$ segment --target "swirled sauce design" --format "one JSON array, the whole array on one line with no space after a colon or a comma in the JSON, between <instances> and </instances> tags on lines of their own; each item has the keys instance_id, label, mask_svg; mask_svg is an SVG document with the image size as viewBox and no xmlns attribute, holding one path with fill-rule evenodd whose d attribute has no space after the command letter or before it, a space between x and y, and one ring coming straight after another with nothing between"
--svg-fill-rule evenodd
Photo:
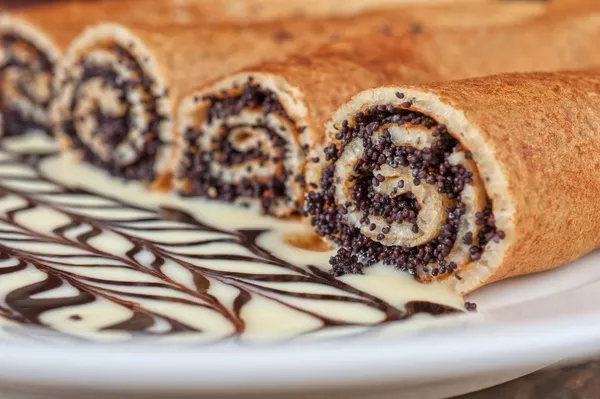
<instances>
[{"instance_id":1,"label":"swirled sauce design","mask_svg":"<svg viewBox=\"0 0 600 399\"><path fill-rule=\"evenodd\" d=\"M19 137L3 141L0 151L0 325L13 334L28 330L14 326L42 326L70 337L116 340L125 340L140 336L178 340L211 341L234 337L241 339L282 339L323 334L366 331L375 326L399 323L408 325L433 319L429 315L459 311L463 306L462 299L438 287L421 285L405 274L383 267L372 267L363 274L335 278L327 272L332 251L322 246L313 248L310 228L296 221L282 221L214 202L149 193L138 183L123 183L85 165L74 165L66 156L46 151L48 144L35 137Z\"/></svg>"}]
</instances>

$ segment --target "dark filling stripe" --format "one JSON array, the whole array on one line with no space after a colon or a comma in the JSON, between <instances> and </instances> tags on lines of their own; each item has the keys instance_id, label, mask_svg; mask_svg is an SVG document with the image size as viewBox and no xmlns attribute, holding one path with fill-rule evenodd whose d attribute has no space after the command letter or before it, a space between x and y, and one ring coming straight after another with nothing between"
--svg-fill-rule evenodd
<instances>
[{"instance_id":1,"label":"dark filling stripe","mask_svg":"<svg viewBox=\"0 0 600 399\"><path fill-rule=\"evenodd\" d=\"M323 155L328 164L323 168L318 190L308 191L305 210L318 234L331 240L340 247L336 255L330 259L332 273L339 276L348 273L361 273L365 266L380 262L428 279L454 274L459 280L460 265L446 260L458 238L469 246L469 261L476 261L480 258L488 242L504 239L504 232L496 229L491 200L487 199L487 207L476 214L478 233L469 232L463 237L457 237L461 218L464 217L466 205L462 200L462 193L465 187L472 182L473 176L463 167L450 164L448 158L456 151L463 152L467 160L471 158L470 152L463 149L460 143L448 132L447 128L428 116L410 109L411 103L406 102L400 107L389 105L374 106L356 115L354 125L345 120L336 136L339 144L333 143L326 148ZM438 236L425 244L412 247L402 246L387 246L377 241L385 238L394 223L411 223L413 232L420 231L415 221L421 208L411 193L393 197L378 193L375 188L385 179L376 172L384 165L409 167L412 173L412 183L417 186L423 184L431 185L453 205L446 209L447 216ZM363 140L364 154L353 167L351 201L344 204L337 204L334 196L335 188L334 177L335 165L347 145L357 138ZM383 134L377 145L372 142L372 135L384 126L403 125L422 126L432 130L432 135L439 138L430 148L418 149L409 145L397 146L392 142L389 130L383 127ZM375 217L385 220L387 224L374 240L363 235L359 229L348 224L344 219L351 207L362 212L361 225L371 231L376 230L369 218Z\"/></svg>"},{"instance_id":2,"label":"dark filling stripe","mask_svg":"<svg viewBox=\"0 0 600 399\"><path fill-rule=\"evenodd\" d=\"M0 115L1 125L0 129L4 136L15 136L34 131L40 131L52 136L50 123L36 120L12 105L13 99L8 98L11 92L18 95L17 101L25 101L46 115L51 97L40 98L28 88L28 84L40 76L47 75L51 77L54 72L54 64L46 53L38 48L35 44L24 38L11 33L0 34L0 51L6 55L4 61L0 66ZM17 70L19 75L17 82L9 82L6 76L9 71ZM47 79L47 91L51 94L51 79ZM27 60L23 60L18 54L27 54ZM13 85L10 89L7 85Z\"/></svg>"},{"instance_id":3,"label":"dark filling stripe","mask_svg":"<svg viewBox=\"0 0 600 399\"><path fill-rule=\"evenodd\" d=\"M76 82L74 94L69 103L69 115L73 114L80 101L84 100L82 92L84 85L94 79L101 79L104 87L116 90L120 93L119 101L125 111L122 115L114 115L108 114L97 105L91 116L95 119L97 126L93 136L99 135L104 143L111 149L115 149L126 140L130 131L138 128L135 124L133 117L133 106L128 99L131 92L142 92L141 101L146 115L150 115L150 121L138 134L143 137L144 145L141 150L137 150L137 160L126 165L120 165L114 159L106 160L101 158L80 139L73 117L62 121L62 129L72 143L72 148L82 155L84 161L107 171L114 176L127 179L149 182L157 178L155 167L159 150L164 143L159 136L160 125L170 119L159 111L158 101L168 94L154 95L152 88L155 82L144 70L136 58L126 49L115 43L107 48L118 60L119 64L125 67L133 77L127 80L120 77L116 71L108 67L95 65L84 57L79 63L83 71L80 80Z\"/></svg>"},{"instance_id":4,"label":"dark filling stripe","mask_svg":"<svg viewBox=\"0 0 600 399\"><path fill-rule=\"evenodd\" d=\"M199 138L205 134L201 128L189 127L184 134L185 144L185 152L183 161L179 169L178 177L190 183L181 193L188 196L202 196L233 203L240 198L260 199L262 210L267 214L273 214L275 204L282 201L294 207L298 207L297 199L291 197L288 192L288 186L294 182L304 184L304 175L294 176L294 171L287 169L283 162L289 153L287 140L264 120L252 125L227 125L227 118L239 115L245 111L258 110L266 117L271 114L282 117L298 130L302 131L287 113L280 102L276 93L262 87L251 76L238 94L219 93L205 96L197 101L208 101L210 105L206 111L205 116L207 124L219 124L219 136L212 139L212 149L200 148L197 143ZM257 163L261 166L268 164L275 165L275 173L268 178L244 177L238 182L226 182L222 176L211 171L210 166L216 164L226 168L245 164L249 162ZM267 152L258 145L246 151L239 151L232 145L231 136L233 131L242 128L264 132L269 138L273 151ZM248 165L246 170L251 174L253 167Z\"/></svg>"}]
</instances>

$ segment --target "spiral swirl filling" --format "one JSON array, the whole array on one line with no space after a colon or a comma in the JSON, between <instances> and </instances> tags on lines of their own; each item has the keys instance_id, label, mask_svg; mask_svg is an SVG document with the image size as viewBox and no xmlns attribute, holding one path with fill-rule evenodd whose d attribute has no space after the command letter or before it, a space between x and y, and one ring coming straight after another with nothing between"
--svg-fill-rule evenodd
<instances>
[{"instance_id":1,"label":"spiral swirl filling","mask_svg":"<svg viewBox=\"0 0 600 399\"><path fill-rule=\"evenodd\" d=\"M297 134L303 131L287 113L277 94L249 77L242 86L235 85L231 89L195 98L195 102L204 104L202 122L193 126L186 126L183 134L184 150L179 167L180 191L186 196L201 196L249 206L256 202L264 213L279 216L286 216L299 209L304 181L301 162L303 150L298 142Z\"/></svg>"},{"instance_id":2,"label":"spiral swirl filling","mask_svg":"<svg viewBox=\"0 0 600 399\"><path fill-rule=\"evenodd\" d=\"M407 101L400 106L380 105L367 108L355 115L353 123L346 121L336 128L335 140L322 150L322 159L313 159L315 163L322 163L320 181L310 184L305 210L318 234L329 239L339 246L337 254L330 259L334 275L362 272L363 267L380 262L414 274L420 281L430 281L454 276L460 280L460 269L480 258L489 242L498 242L506 236L496 228L492 202L488 197L471 154L448 130L445 125L439 124L431 117L411 109L411 103Z\"/></svg>"},{"instance_id":3,"label":"spiral swirl filling","mask_svg":"<svg viewBox=\"0 0 600 399\"><path fill-rule=\"evenodd\" d=\"M55 59L50 49L42 43L38 43L33 33L21 32L14 26L4 24L0 20L0 136L13 136L36 131L52 135L47 112L52 94L52 80L54 71Z\"/></svg>"},{"instance_id":4,"label":"spiral swirl filling","mask_svg":"<svg viewBox=\"0 0 600 399\"><path fill-rule=\"evenodd\" d=\"M126 46L115 40L106 39L90 48L84 48L65 69L59 83L57 109L59 134L68 141L68 146L78 154L83 161L108 171L111 175L127 179L150 182L157 179L159 159L170 145L166 127L168 120L165 104L167 92L148 70L149 56L134 52L137 44L132 41Z\"/></svg>"}]
</instances>

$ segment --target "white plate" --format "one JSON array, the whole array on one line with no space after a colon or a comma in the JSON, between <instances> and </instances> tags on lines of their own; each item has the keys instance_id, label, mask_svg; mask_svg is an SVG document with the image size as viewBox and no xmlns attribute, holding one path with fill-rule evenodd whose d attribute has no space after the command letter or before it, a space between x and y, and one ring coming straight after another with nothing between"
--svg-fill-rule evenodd
<instances>
[{"instance_id":1,"label":"white plate","mask_svg":"<svg viewBox=\"0 0 600 399\"><path fill-rule=\"evenodd\" d=\"M243 393L258 397L319 397L360 397L368 393L370 397L435 398L461 394L503 382L533 371L568 356L585 356L600 352L600 253L598 251L566 267L553 271L511 280L483 288L468 299L478 302L481 317L463 316L461 322L428 333L392 338L383 332L350 339L333 339L317 342L254 346L227 344L191 348L151 347L129 343L112 346L90 344L66 345L21 345L0 343L0 386L7 397L69 397L107 397L175 397L179 396L210 397L235 396Z\"/></svg>"}]
</instances>

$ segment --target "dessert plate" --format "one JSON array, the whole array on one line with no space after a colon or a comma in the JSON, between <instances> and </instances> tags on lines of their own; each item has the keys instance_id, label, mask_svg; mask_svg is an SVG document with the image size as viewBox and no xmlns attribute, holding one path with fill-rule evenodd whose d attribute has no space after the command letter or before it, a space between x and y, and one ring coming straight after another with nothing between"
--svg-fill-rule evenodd
<instances>
[{"instance_id":1,"label":"dessert plate","mask_svg":"<svg viewBox=\"0 0 600 399\"><path fill-rule=\"evenodd\" d=\"M205 214L179 213L174 220L159 220L152 200L132 187L114 186L114 192L91 196L87 188L108 187L113 183L99 175L86 173L52 156L36 156L41 143L17 142L0 149L0 214L0 274L0 315L10 321L0 325L0 398L83 398L236 397L341 397L440 398L469 392L510 380L568 357L590 356L600 351L600 250L554 271L513 279L484 287L465 299L478 303L479 313L454 312L436 318L416 313L436 313L424 309L458 309L462 303L456 298L415 283L405 275L379 266L368 269L365 276L347 276L332 281L318 266L328 257L303 250L279 251L286 245L279 232L297 232L295 225L275 225L266 233L239 226L240 220ZM409 323L404 323L397 305L419 304ZM214 308L225 310L230 301L235 312L231 323L215 315ZM214 243L226 248L227 262L215 261ZM161 231L138 227L157 220L172 230ZM212 240L198 240L194 234L212 234ZM177 206L187 206L183 201L161 198ZM114 199L113 194L128 197L132 202ZM230 334L231 324L237 324L238 334ZM187 289L185 283L195 284L196 291ZM125 330L147 333L122 335ZM99 343L91 337L111 338ZM176 240L191 236L185 245ZM303 270L296 264L315 265ZM220 215L236 213L233 207ZM279 333L275 340L267 331ZM237 266L241 259L253 260ZM230 232L232 220L237 229Z\"/></svg>"},{"instance_id":2,"label":"dessert plate","mask_svg":"<svg viewBox=\"0 0 600 399\"><path fill-rule=\"evenodd\" d=\"M377 331L357 337L267 345L241 345L233 343L198 347L150 346L134 342L112 345L85 343L60 345L0 343L0 385L6 397L102 397L108 393L112 397L224 397L247 393L255 396L324 397L359 397L367 393L373 397L409 397L428 398L445 397L480 389L515 378L567 357L592 355L600 351L600 310L597 305L600 298L600 252L595 252L561 269L506 281L483 288L467 299L477 301L480 311L478 316L449 316L432 330L400 336L384 331Z\"/></svg>"}]
</instances>

